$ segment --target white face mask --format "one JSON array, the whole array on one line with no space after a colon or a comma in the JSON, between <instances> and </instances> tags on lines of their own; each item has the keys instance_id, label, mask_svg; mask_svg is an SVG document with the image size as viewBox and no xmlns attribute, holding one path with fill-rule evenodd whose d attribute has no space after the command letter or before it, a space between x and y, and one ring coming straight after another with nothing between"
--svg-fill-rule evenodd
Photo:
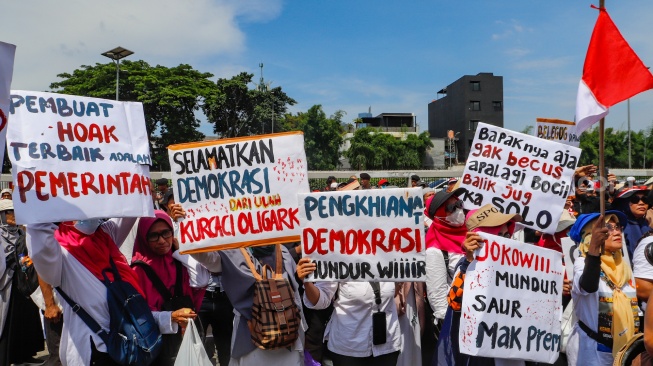
<instances>
[{"instance_id":1,"label":"white face mask","mask_svg":"<svg viewBox=\"0 0 653 366\"><path fill-rule=\"evenodd\" d=\"M100 225L102 220L98 219L90 219L88 220L78 220L74 225L76 229L83 233L87 235L89 235L93 234Z\"/></svg>"},{"instance_id":2,"label":"white face mask","mask_svg":"<svg viewBox=\"0 0 653 366\"><path fill-rule=\"evenodd\" d=\"M445 219L449 224L455 227L459 227L463 225L465 222L465 215L463 209L457 207L454 211L446 216Z\"/></svg>"}]
</instances>

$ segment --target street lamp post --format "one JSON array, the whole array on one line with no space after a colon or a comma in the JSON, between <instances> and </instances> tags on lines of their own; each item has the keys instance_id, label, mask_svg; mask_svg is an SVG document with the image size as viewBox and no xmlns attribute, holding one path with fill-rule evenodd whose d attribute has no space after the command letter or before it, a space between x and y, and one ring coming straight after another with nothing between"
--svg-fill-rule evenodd
<instances>
[{"instance_id":1,"label":"street lamp post","mask_svg":"<svg viewBox=\"0 0 653 366\"><path fill-rule=\"evenodd\" d=\"M124 58L133 54L133 52L122 47L117 47L113 49L105 52L101 54L101 55L111 59L116 63L116 101L120 100L119 99L119 69L120 59Z\"/></svg>"}]
</instances>

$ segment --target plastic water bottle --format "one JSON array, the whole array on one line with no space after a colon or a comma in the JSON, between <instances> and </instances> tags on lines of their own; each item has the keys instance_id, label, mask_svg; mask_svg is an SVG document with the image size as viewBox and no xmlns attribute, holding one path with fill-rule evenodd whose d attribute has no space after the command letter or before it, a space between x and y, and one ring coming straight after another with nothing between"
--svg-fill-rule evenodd
<instances>
[{"instance_id":1,"label":"plastic water bottle","mask_svg":"<svg viewBox=\"0 0 653 366\"><path fill-rule=\"evenodd\" d=\"M23 272L26 272L28 268L27 262L28 260L24 254L19 254L18 259L20 265Z\"/></svg>"}]
</instances>

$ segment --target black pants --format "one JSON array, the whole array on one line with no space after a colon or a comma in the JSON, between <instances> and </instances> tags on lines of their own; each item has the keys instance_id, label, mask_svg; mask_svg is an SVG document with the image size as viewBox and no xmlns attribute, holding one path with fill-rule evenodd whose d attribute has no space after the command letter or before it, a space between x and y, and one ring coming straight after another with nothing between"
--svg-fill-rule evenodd
<instances>
[{"instance_id":1,"label":"black pants","mask_svg":"<svg viewBox=\"0 0 653 366\"><path fill-rule=\"evenodd\" d=\"M51 322L44 318L45 331L46 335L46 343L49 355L45 362L44 362L42 366L60 366L61 362L59 358L59 348L62 330L63 323L63 319L56 323Z\"/></svg>"},{"instance_id":2,"label":"black pants","mask_svg":"<svg viewBox=\"0 0 653 366\"><path fill-rule=\"evenodd\" d=\"M101 352L97 350L94 343L91 338L91 343L92 351L90 365L93 366L121 366L111 358L108 353Z\"/></svg>"},{"instance_id":3,"label":"black pants","mask_svg":"<svg viewBox=\"0 0 653 366\"><path fill-rule=\"evenodd\" d=\"M216 291L212 292L206 291L199 314L200 319L204 327L205 333L208 334L208 328L210 324L213 337L213 343L207 336L204 342L205 349L210 358L213 354L214 344L218 354L217 357L221 366L225 366L229 364L230 357L231 339L233 328L233 320L234 318L233 307L224 292Z\"/></svg>"},{"instance_id":4,"label":"black pants","mask_svg":"<svg viewBox=\"0 0 653 366\"><path fill-rule=\"evenodd\" d=\"M396 366L398 358L400 352L397 351L392 353L388 354L381 355L376 357L372 356L364 357L353 357L341 355L331 352L330 353L331 359L334 366Z\"/></svg>"}]
</instances>

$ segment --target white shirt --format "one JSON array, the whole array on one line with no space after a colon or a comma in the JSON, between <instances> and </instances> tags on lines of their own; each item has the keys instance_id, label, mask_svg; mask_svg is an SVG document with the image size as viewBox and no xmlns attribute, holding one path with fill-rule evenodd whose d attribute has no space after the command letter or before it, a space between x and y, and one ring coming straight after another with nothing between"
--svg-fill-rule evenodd
<instances>
[{"instance_id":1,"label":"white shirt","mask_svg":"<svg viewBox=\"0 0 653 366\"><path fill-rule=\"evenodd\" d=\"M612 290L603 280L599 280L599 286L597 291L589 294L580 287L580 278L583 272L585 264L585 257L578 257L574 264L574 275L571 295L574 302L574 310L578 319L588 326L592 330L596 331L598 327L599 305L599 295L612 297ZM612 365L614 360L611 352L605 352L597 350L597 342L590 338L576 323L573 328L568 341L567 350L567 354L569 365L604 365L608 366ZM623 293L630 297L636 297L635 289L628 283L621 288ZM578 360L583 360L579 364Z\"/></svg>"},{"instance_id":2,"label":"white shirt","mask_svg":"<svg viewBox=\"0 0 653 366\"><path fill-rule=\"evenodd\" d=\"M54 287L60 287L74 300L104 329L108 331L110 318L106 299L107 293L105 285L101 282L73 256L55 240L54 233L58 226L50 223L28 225L27 234L27 245L33 262L41 278ZM71 307L64 300L63 304L63 326L60 347L60 358L63 365L72 366L84 366L90 364L91 352L91 338L99 351L106 352L106 346L102 340L97 334L93 333L83 320L73 312ZM101 229L111 236L115 243L122 243L133 224L134 219L125 218L111 220L102 224ZM179 326L171 320L171 312L153 312L154 319L157 323L162 334L172 334L177 332Z\"/></svg>"},{"instance_id":3,"label":"white shirt","mask_svg":"<svg viewBox=\"0 0 653 366\"><path fill-rule=\"evenodd\" d=\"M380 310L386 313L386 344L372 345L372 316L378 309L372 287L368 282L315 282L315 286L320 290L320 296L317 304L312 304L304 294L303 300L307 308L316 309L324 309L328 307L337 291L337 297L334 302L334 309L330 320L325 329L324 340L328 340L328 349L337 354L353 357L360 357L377 356L394 352L402 349L402 344L396 306L394 301L395 287L394 282L380 282L380 293L381 299Z\"/></svg>"},{"instance_id":4,"label":"white shirt","mask_svg":"<svg viewBox=\"0 0 653 366\"><path fill-rule=\"evenodd\" d=\"M645 249L647 245L653 242L653 237L649 237L641 241L637 246L634 252L633 257L633 267L634 277L649 280L653 280L653 265L649 263L645 256Z\"/></svg>"}]
</instances>

